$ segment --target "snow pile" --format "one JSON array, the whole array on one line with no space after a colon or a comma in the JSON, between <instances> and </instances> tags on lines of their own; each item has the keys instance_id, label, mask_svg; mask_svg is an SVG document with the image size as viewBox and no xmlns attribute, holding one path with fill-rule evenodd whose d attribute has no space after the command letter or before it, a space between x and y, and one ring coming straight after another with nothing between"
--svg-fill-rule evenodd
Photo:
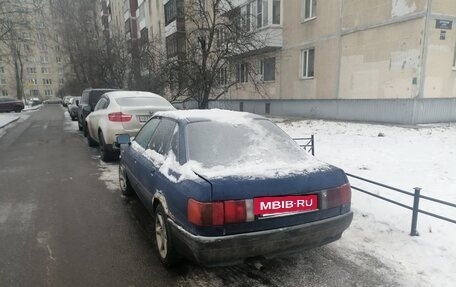
<instances>
[{"instance_id":1,"label":"snow pile","mask_svg":"<svg viewBox=\"0 0 456 287\"><path fill-rule=\"evenodd\" d=\"M13 122L18 120L19 118L18 116L9 114L0 114L0 128L6 127L8 125Z\"/></svg>"},{"instance_id":2,"label":"snow pile","mask_svg":"<svg viewBox=\"0 0 456 287\"><path fill-rule=\"evenodd\" d=\"M416 186L423 188L422 194L450 202L456 203L456 152L454 148L456 141L456 124L445 124L405 127L354 123L304 120L305 121L281 121L277 124L293 137L305 137L315 134L316 155L319 159L339 167L350 173L412 192ZM454 243L456 236L456 225L421 214L418 217L419 238L409 236L411 221L411 211L353 190L352 205L355 215L352 225L335 245L339 247L373 254L386 263L390 263L409 277L408 286L415 279L419 286L428 280L432 286L451 286L456 280L456 247ZM393 191L389 191L349 178L352 185L363 188L412 207L413 198ZM456 219L456 209L445 207L421 200L420 209Z\"/></svg>"}]
</instances>

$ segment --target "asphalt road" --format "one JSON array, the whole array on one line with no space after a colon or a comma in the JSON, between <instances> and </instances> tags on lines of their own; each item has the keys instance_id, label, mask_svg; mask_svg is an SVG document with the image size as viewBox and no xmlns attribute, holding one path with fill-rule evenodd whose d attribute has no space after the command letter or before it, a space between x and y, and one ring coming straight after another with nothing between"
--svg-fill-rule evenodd
<instances>
[{"instance_id":1,"label":"asphalt road","mask_svg":"<svg viewBox=\"0 0 456 287\"><path fill-rule=\"evenodd\" d=\"M29 118L10 127L0 139L0 286L387 286L400 285L397 273L367 253L348 254L330 245L293 256L271 260L265 263L265 269L261 271L247 265L207 269L185 261L179 269L170 271L161 266L154 246L152 219L137 198L127 199L120 196L111 177L103 180L103 170L110 169L113 176L117 164L104 165L100 161L96 149L88 148L84 137L70 128L74 127L64 115L62 108L56 105L48 105L33 113Z\"/></svg>"}]
</instances>

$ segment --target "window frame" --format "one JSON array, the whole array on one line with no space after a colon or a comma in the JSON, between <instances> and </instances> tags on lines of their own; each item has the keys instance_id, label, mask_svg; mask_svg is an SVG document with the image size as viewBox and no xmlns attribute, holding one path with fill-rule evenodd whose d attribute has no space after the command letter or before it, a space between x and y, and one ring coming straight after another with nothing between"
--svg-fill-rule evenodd
<instances>
[{"instance_id":1,"label":"window frame","mask_svg":"<svg viewBox=\"0 0 456 287\"><path fill-rule=\"evenodd\" d=\"M316 10L317 12L317 5L316 0L302 0L301 2L302 4L301 13L302 23L303 23L316 19L317 17ZM308 1L309 1L310 12L308 17L306 16L307 12L306 6L307 6Z\"/></svg>"},{"instance_id":2,"label":"window frame","mask_svg":"<svg viewBox=\"0 0 456 287\"><path fill-rule=\"evenodd\" d=\"M306 48L301 50L300 59L300 69L299 74L301 79L313 79L315 76L315 48L313 47L309 48ZM313 51L313 75L311 76L309 76L309 59L310 53L309 53L312 49ZM306 60L306 73L304 73L304 57ZM306 57L305 55L306 53Z\"/></svg>"},{"instance_id":3,"label":"window frame","mask_svg":"<svg viewBox=\"0 0 456 287\"><path fill-rule=\"evenodd\" d=\"M269 57L263 58L260 60L259 68L259 72L262 76L262 81L265 82L274 82L276 79L276 73L277 69L276 64L276 58L274 55L273 57ZM265 73L266 61L268 60L272 60L273 59L274 66L273 64L274 69L273 74L272 72L273 78L271 79L266 79L265 77Z\"/></svg>"}]
</instances>

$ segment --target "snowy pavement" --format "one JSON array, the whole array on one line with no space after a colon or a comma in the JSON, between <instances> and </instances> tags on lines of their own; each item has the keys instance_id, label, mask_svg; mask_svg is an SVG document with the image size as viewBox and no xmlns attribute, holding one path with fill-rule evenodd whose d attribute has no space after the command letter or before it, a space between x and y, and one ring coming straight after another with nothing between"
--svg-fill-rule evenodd
<instances>
[{"instance_id":1,"label":"snowy pavement","mask_svg":"<svg viewBox=\"0 0 456 287\"><path fill-rule=\"evenodd\" d=\"M456 202L456 124L439 124L408 127L314 120L293 121L287 120L278 120L281 127L293 137L306 137L315 134L316 158L342 168L347 172L405 190L412 192L414 187L422 187L422 194L454 203ZM456 225L421 214L418 217L419 238L409 236L411 221L411 211L353 190L352 205L355 215L352 225L344 234L341 240L332 245L342 249L368 253L408 277L410 285L423 284L427 281L431 286L452 286L456 280L456 247L454 243L456 236ZM352 184L405 204L412 207L413 198L396 192L389 191L349 178ZM444 207L421 200L419 208L456 220L456 209Z\"/></svg>"},{"instance_id":2,"label":"snowy pavement","mask_svg":"<svg viewBox=\"0 0 456 287\"><path fill-rule=\"evenodd\" d=\"M15 114L10 113L6 113L4 114L0 114L0 129L5 127L13 122L17 121L20 117Z\"/></svg>"}]
</instances>

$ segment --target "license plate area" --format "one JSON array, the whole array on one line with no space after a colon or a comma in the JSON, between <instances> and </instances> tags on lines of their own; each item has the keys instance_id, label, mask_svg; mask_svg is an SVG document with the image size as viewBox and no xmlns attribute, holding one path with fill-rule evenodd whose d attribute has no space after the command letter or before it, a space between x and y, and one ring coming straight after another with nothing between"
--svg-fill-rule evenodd
<instances>
[{"instance_id":1,"label":"license plate area","mask_svg":"<svg viewBox=\"0 0 456 287\"><path fill-rule=\"evenodd\" d=\"M297 213L310 212L318 210L318 194L311 194L309 195L283 196L277 197L266 197L254 198L253 203L254 215L259 218L266 217L275 217L292 215Z\"/></svg>"},{"instance_id":2,"label":"license plate area","mask_svg":"<svg viewBox=\"0 0 456 287\"><path fill-rule=\"evenodd\" d=\"M137 116L138 120L140 123L144 123L148 121L151 117L150 115L139 115L141 116Z\"/></svg>"}]
</instances>

